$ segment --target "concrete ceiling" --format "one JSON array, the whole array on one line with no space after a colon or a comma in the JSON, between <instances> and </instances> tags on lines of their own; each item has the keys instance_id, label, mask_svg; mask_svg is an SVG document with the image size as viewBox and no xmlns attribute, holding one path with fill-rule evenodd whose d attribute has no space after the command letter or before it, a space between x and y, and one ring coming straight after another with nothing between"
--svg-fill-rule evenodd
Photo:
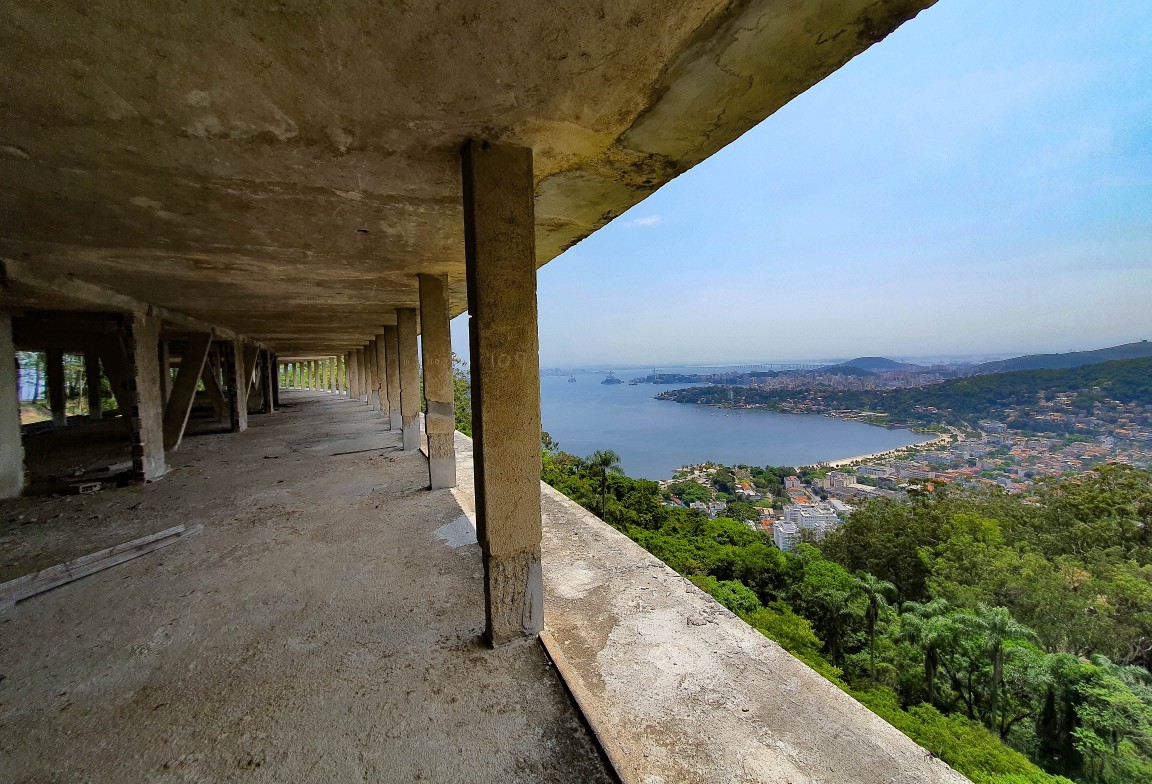
<instances>
[{"instance_id":1,"label":"concrete ceiling","mask_svg":"<svg viewBox=\"0 0 1152 784\"><path fill-rule=\"evenodd\" d=\"M544 264L671 179L712 154L935 0L696 0L381 2L318 0L254 3L247 0L13 0L0 6L0 256L49 274L66 274L264 341L283 352L338 352L366 341L403 306L416 306L416 272L446 272L451 279L454 314L465 310L462 216L458 151L468 137L531 146L535 154L538 262Z\"/></svg>"}]
</instances>

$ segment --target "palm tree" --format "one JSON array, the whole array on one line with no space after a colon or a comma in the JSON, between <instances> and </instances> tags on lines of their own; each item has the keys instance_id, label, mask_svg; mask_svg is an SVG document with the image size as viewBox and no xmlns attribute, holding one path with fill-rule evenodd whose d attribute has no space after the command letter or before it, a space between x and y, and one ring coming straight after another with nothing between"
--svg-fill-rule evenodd
<instances>
[{"instance_id":1,"label":"palm tree","mask_svg":"<svg viewBox=\"0 0 1152 784\"><path fill-rule=\"evenodd\" d=\"M1003 670L1005 658L1005 643L1015 640L1035 639L1036 635L1032 630L1016 621L1005 607L991 607L980 603L972 617L975 626L983 636L986 648L992 659L993 668L989 708L988 729L999 732L998 720L999 694L1003 679Z\"/></svg>"},{"instance_id":2,"label":"palm tree","mask_svg":"<svg viewBox=\"0 0 1152 784\"><path fill-rule=\"evenodd\" d=\"M888 597L893 595L896 590L895 586L890 582L880 579L869 573L863 572L853 579L854 588L865 597L868 602L865 617L869 638L870 660L870 679L874 684L876 679L875 653L876 627L880 611L888 606Z\"/></svg>"},{"instance_id":3,"label":"palm tree","mask_svg":"<svg viewBox=\"0 0 1152 784\"><path fill-rule=\"evenodd\" d=\"M622 475L623 471L620 467L620 456L612 450L595 451L592 456L587 459L586 464L593 476L600 477L600 505L599 516L603 519L605 515L608 478L610 474Z\"/></svg>"},{"instance_id":4,"label":"palm tree","mask_svg":"<svg viewBox=\"0 0 1152 784\"><path fill-rule=\"evenodd\" d=\"M935 705L935 680L939 670L941 649L954 637L956 626L951 616L952 608L946 599L937 598L925 603L909 602L905 603L902 618L903 636L910 642L922 648L924 652L924 668L929 705Z\"/></svg>"}]
</instances>

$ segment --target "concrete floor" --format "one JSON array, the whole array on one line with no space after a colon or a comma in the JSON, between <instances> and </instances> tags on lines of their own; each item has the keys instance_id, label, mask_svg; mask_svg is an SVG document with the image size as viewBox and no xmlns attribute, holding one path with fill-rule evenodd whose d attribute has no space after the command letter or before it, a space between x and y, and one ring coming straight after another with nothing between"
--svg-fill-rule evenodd
<instances>
[{"instance_id":1,"label":"concrete floor","mask_svg":"<svg viewBox=\"0 0 1152 784\"><path fill-rule=\"evenodd\" d=\"M175 470L159 483L78 497L0 501L0 552L7 577L178 524L203 524L203 532L158 551L18 604L0 617L0 782L292 781L611 782L602 757L538 643L489 650L478 639L483 626L480 553L451 491L428 492L425 457L396 451L401 434L382 431L382 420L362 406L324 394L284 393L285 410L271 416L253 416L248 433L191 438L170 458Z\"/></svg>"}]
</instances>

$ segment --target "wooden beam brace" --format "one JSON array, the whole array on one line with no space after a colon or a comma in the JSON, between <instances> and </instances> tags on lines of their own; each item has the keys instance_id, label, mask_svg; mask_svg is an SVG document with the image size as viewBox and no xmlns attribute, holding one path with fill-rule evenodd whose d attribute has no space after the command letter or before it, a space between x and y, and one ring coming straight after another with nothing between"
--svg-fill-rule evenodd
<instances>
[{"instance_id":1,"label":"wooden beam brace","mask_svg":"<svg viewBox=\"0 0 1152 784\"><path fill-rule=\"evenodd\" d=\"M254 391L257 385L258 377L256 373L257 362L259 355L260 347L254 344L245 342L243 351L244 373L249 396Z\"/></svg>"},{"instance_id":2,"label":"wooden beam brace","mask_svg":"<svg viewBox=\"0 0 1152 784\"><path fill-rule=\"evenodd\" d=\"M193 404L197 384L201 377L212 341L212 334L195 334L189 339L164 412L164 448L169 451L175 450L181 442Z\"/></svg>"},{"instance_id":3,"label":"wooden beam brace","mask_svg":"<svg viewBox=\"0 0 1152 784\"><path fill-rule=\"evenodd\" d=\"M210 357L203 367L201 373L201 379L203 380L206 392L217 416L223 417L227 409L227 405L219 377L220 371L218 366Z\"/></svg>"}]
</instances>

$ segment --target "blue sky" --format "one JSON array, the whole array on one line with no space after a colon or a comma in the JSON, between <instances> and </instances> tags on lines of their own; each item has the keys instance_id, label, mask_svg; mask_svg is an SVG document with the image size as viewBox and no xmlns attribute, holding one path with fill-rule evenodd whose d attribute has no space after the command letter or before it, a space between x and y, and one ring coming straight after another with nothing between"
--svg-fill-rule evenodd
<instances>
[{"instance_id":1,"label":"blue sky","mask_svg":"<svg viewBox=\"0 0 1152 784\"><path fill-rule=\"evenodd\" d=\"M539 275L541 363L546 366L728 362L832 358L871 354L908 357L1067 351L1152 337L1152 2L940 1L723 150L543 268ZM453 324L456 350L468 346L463 317Z\"/></svg>"}]
</instances>

